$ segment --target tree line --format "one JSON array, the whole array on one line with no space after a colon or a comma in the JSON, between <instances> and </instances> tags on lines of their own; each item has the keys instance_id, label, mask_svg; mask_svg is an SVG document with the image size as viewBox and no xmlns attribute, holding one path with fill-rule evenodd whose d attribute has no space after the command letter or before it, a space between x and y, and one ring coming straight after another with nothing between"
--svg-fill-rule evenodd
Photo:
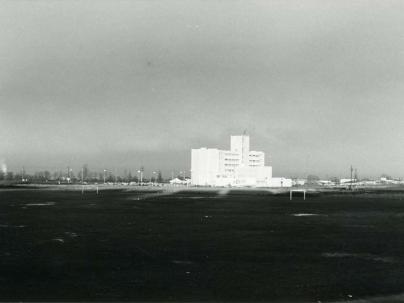
<instances>
[{"instance_id":1,"label":"tree line","mask_svg":"<svg viewBox=\"0 0 404 303\"><path fill-rule=\"evenodd\" d=\"M19 172L11 172L13 171L6 172L0 171L0 181L6 181L24 183L78 183L82 182L93 183L107 183L140 182L140 174L137 173L133 174L130 170L125 170L122 175L110 170L96 171L91 171L88 167L88 165L84 165L80 171L75 172L69 168L63 171L62 170L50 172L49 170L43 170L32 173L28 173L23 170ZM149 177L142 176L142 182L155 182L162 183L168 181L164 179L160 170L153 173L153 176Z\"/></svg>"}]
</instances>

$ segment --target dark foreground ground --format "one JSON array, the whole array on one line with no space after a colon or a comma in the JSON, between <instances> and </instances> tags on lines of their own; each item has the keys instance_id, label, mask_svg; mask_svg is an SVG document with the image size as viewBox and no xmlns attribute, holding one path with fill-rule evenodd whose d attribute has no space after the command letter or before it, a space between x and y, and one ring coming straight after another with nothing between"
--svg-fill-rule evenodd
<instances>
[{"instance_id":1,"label":"dark foreground ground","mask_svg":"<svg viewBox=\"0 0 404 303\"><path fill-rule=\"evenodd\" d=\"M301 197L289 201L289 196L274 196L267 193L234 191L224 196L206 192L190 192L138 200L142 193L117 191L85 192L83 196L80 191L15 190L0 191L0 300L59 301L140 301L193 301L218 300L233 301L341 301L404 293L404 193L327 195L309 196L305 202Z\"/></svg>"}]
</instances>

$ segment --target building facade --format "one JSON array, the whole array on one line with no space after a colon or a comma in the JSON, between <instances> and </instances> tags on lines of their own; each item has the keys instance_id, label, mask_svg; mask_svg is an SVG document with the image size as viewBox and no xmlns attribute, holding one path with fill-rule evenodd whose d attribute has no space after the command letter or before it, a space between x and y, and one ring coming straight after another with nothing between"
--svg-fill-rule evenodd
<instances>
[{"instance_id":1,"label":"building facade","mask_svg":"<svg viewBox=\"0 0 404 303\"><path fill-rule=\"evenodd\" d=\"M250 139L248 135L240 135L238 136L231 136L230 145L230 150L221 150L214 148L206 148L192 149L191 154L191 181L192 185L205 186L271 186L272 170L272 166L265 166L265 154L261 151L250 151Z\"/></svg>"}]
</instances>

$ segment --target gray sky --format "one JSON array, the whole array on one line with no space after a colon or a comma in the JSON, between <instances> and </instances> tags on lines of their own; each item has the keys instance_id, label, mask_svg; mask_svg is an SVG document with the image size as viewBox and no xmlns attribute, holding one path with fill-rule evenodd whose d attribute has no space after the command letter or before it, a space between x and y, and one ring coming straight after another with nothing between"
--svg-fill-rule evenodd
<instances>
[{"instance_id":1,"label":"gray sky","mask_svg":"<svg viewBox=\"0 0 404 303\"><path fill-rule=\"evenodd\" d=\"M142 164L146 170L162 169L166 175L172 170L190 170L190 149L204 146L228 148L231 134L240 134L247 128L253 150L262 150L270 155L275 176L302 176L313 173L326 177L348 175L351 162L362 175L376 176L383 173L404 177L404 1L104 1L0 1L0 158L16 171L23 165L29 170L77 168L85 162L92 169L116 169L131 168L133 172Z\"/></svg>"}]
</instances>

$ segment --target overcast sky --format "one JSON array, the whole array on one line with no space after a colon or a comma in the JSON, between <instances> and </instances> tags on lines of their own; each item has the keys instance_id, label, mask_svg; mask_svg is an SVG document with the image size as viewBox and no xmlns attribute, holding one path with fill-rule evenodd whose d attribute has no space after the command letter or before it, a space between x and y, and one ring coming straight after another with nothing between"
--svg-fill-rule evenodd
<instances>
[{"instance_id":1,"label":"overcast sky","mask_svg":"<svg viewBox=\"0 0 404 303\"><path fill-rule=\"evenodd\" d=\"M77 168L86 163L93 169L137 170L143 164L147 172L161 168L166 175L172 170L190 170L190 149L204 146L228 148L231 134L240 134L246 129L250 135L252 149L264 151L273 167L274 176L305 176L310 173L326 176L348 176L350 163L358 168L360 176L378 176L381 172L404 177L404 1L188 1L3 1L0 6L0 161L6 162L11 170L17 170L23 165L29 170Z\"/></svg>"}]
</instances>

